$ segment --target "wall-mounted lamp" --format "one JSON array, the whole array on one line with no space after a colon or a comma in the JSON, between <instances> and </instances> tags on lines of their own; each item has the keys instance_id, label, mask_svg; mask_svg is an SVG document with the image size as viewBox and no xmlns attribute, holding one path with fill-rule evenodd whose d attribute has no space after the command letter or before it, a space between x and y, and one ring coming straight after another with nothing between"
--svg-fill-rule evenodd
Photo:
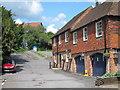
<instances>
[{"instance_id":1,"label":"wall-mounted lamp","mask_svg":"<svg viewBox=\"0 0 120 90\"><path fill-rule=\"evenodd\" d=\"M83 52L81 55L81 59L84 59L85 54Z\"/></svg>"}]
</instances>

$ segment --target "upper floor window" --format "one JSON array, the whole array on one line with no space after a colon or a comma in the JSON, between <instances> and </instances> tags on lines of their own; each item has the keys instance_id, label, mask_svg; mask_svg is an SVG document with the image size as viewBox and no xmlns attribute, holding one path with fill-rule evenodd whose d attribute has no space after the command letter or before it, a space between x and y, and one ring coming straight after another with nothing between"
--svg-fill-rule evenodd
<instances>
[{"instance_id":1,"label":"upper floor window","mask_svg":"<svg viewBox=\"0 0 120 90\"><path fill-rule=\"evenodd\" d=\"M97 22L96 23L96 37L101 37L102 35L102 21L101 20Z\"/></svg>"},{"instance_id":2,"label":"upper floor window","mask_svg":"<svg viewBox=\"0 0 120 90\"><path fill-rule=\"evenodd\" d=\"M77 44L77 31L75 32L73 32L73 44Z\"/></svg>"},{"instance_id":3,"label":"upper floor window","mask_svg":"<svg viewBox=\"0 0 120 90\"><path fill-rule=\"evenodd\" d=\"M65 42L68 42L68 32L69 31L65 32Z\"/></svg>"},{"instance_id":4,"label":"upper floor window","mask_svg":"<svg viewBox=\"0 0 120 90\"><path fill-rule=\"evenodd\" d=\"M61 44L61 35L59 35L59 44Z\"/></svg>"},{"instance_id":5,"label":"upper floor window","mask_svg":"<svg viewBox=\"0 0 120 90\"><path fill-rule=\"evenodd\" d=\"M84 29L83 27L83 41L87 41L88 39L88 31L86 26Z\"/></svg>"},{"instance_id":6,"label":"upper floor window","mask_svg":"<svg viewBox=\"0 0 120 90\"><path fill-rule=\"evenodd\" d=\"M56 38L53 39L54 46L56 46Z\"/></svg>"}]
</instances>

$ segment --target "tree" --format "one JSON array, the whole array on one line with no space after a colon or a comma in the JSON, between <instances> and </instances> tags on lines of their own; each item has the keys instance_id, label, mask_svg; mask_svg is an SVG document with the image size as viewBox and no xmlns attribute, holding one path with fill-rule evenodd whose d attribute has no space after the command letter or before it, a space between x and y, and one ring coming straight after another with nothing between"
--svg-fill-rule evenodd
<instances>
[{"instance_id":1,"label":"tree","mask_svg":"<svg viewBox=\"0 0 120 90\"><path fill-rule=\"evenodd\" d=\"M2 8L0 6L0 63L1 65L2 57Z\"/></svg>"},{"instance_id":2,"label":"tree","mask_svg":"<svg viewBox=\"0 0 120 90\"><path fill-rule=\"evenodd\" d=\"M49 32L47 33L45 28L42 26L34 27L27 25L29 26L25 26L24 28L25 30L24 39L24 43L26 43L27 42L29 50L30 48L31 50L33 46L36 46L40 48L44 48L45 49L46 48L51 49L51 47L52 43L51 38L54 34L51 32Z\"/></svg>"},{"instance_id":3,"label":"tree","mask_svg":"<svg viewBox=\"0 0 120 90\"><path fill-rule=\"evenodd\" d=\"M5 7L2 6L1 9L2 7L2 48L3 54L2 52L3 58L7 56L9 57L11 53L15 51L16 50L17 50L21 47L23 39L23 35L24 31L23 33L24 30L22 25L18 26L17 23L16 25L12 17L13 15L11 11L12 10L6 10Z\"/></svg>"}]
</instances>

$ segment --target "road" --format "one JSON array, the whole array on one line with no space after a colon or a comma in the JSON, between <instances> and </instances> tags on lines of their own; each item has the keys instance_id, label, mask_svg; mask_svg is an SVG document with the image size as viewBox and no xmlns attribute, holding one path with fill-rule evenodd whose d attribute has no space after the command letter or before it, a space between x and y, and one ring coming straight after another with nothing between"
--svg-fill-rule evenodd
<instances>
[{"instance_id":1,"label":"road","mask_svg":"<svg viewBox=\"0 0 120 90\"><path fill-rule=\"evenodd\" d=\"M32 52L29 51L24 54L16 54L12 55L16 61L17 63L17 72L15 73L7 73L3 74L2 78L4 81L2 88L96 88L95 83L94 85L95 78L93 77L85 77L82 75L77 74L63 71L59 69L49 69L48 62L49 64L49 60L45 60L45 59L40 57L36 55Z\"/></svg>"}]
</instances>

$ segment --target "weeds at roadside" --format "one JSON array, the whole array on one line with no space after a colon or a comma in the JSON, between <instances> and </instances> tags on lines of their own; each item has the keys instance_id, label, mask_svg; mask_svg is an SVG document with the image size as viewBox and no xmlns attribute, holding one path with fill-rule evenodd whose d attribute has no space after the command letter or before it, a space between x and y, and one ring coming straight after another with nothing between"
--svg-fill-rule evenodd
<instances>
[{"instance_id":1,"label":"weeds at roadside","mask_svg":"<svg viewBox=\"0 0 120 90\"><path fill-rule=\"evenodd\" d=\"M41 57L44 57L47 56L37 51L35 53Z\"/></svg>"}]
</instances>

